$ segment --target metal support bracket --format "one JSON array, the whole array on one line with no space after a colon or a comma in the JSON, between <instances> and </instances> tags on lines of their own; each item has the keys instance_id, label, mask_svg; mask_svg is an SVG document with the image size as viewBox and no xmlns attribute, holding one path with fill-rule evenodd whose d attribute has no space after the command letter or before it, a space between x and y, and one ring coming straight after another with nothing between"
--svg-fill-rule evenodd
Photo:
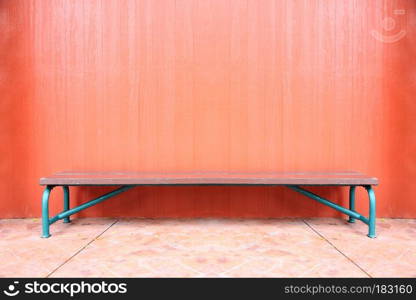
<instances>
[{"instance_id":1,"label":"metal support bracket","mask_svg":"<svg viewBox=\"0 0 416 300\"><path fill-rule=\"evenodd\" d=\"M49 229L50 225L54 223L59 220L63 219L65 224L66 223L70 222L70 216L92 206L93 206L134 187L134 185L130 185L126 186L123 186L117 189L85 203L71 209L69 207L69 186L63 186L64 194L64 209L62 212L51 218L49 218L49 200L50 194L54 186L46 186L46 187L43 193L42 202L42 238L47 238L51 236Z\"/></svg>"},{"instance_id":2,"label":"metal support bracket","mask_svg":"<svg viewBox=\"0 0 416 300\"><path fill-rule=\"evenodd\" d=\"M70 222L70 216L81 211L135 187L137 185L125 185L92 200L70 209L70 201L69 186L62 186L64 192L63 211L51 218L49 218L49 199L51 191L56 186L47 185L43 193L42 200L42 237L46 238L50 237L50 225L61 219L66 223ZM356 186L350 186L349 199L349 209L345 208L298 186L294 185L287 185L285 186L295 191L321 203L328 206L349 216L349 222L354 223L356 218L369 226L368 237L372 238L376 237L375 223L376 217L376 200L374 191L370 185L363 186L367 191L369 199L369 214L368 218L355 211L355 192Z\"/></svg>"},{"instance_id":3,"label":"metal support bracket","mask_svg":"<svg viewBox=\"0 0 416 300\"><path fill-rule=\"evenodd\" d=\"M368 225L368 237L372 238L376 237L375 223L376 215L376 202L375 195L374 191L370 185L363 186L367 191L369 199L369 214L368 218L362 215L355 211L355 190L356 186L350 186L349 203L350 208L348 209L343 207L328 200L298 186L291 185L287 185L287 187L297 192L321 203L328 206L349 216L349 222L352 223L357 219Z\"/></svg>"}]
</instances>

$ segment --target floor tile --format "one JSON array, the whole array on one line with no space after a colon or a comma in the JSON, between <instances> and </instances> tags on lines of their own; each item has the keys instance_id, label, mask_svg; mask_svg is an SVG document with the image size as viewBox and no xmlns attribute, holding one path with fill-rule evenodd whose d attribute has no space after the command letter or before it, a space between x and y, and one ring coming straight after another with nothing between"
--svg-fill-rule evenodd
<instances>
[{"instance_id":1,"label":"floor tile","mask_svg":"<svg viewBox=\"0 0 416 300\"><path fill-rule=\"evenodd\" d=\"M122 219L72 259L51 275L57 277L91 277L98 276L121 277L319 277L332 277L341 276L362 277L367 275L307 226L302 220L292 219L253 220L225 219Z\"/></svg>"},{"instance_id":2,"label":"floor tile","mask_svg":"<svg viewBox=\"0 0 416 300\"><path fill-rule=\"evenodd\" d=\"M373 239L366 237L368 227L363 223L358 221L354 224L350 224L340 219L309 219L305 221L326 238L336 247L361 267L373 277L416 277L416 220L412 219L377 219L377 238Z\"/></svg>"},{"instance_id":3,"label":"floor tile","mask_svg":"<svg viewBox=\"0 0 416 300\"><path fill-rule=\"evenodd\" d=\"M12 219L0 220L0 277L45 277L115 222L115 219L109 219L101 218L99 219L77 219L67 225L61 222L55 223L51 228L52 237L46 239L40 238L41 232L41 223L39 219Z\"/></svg>"}]
</instances>

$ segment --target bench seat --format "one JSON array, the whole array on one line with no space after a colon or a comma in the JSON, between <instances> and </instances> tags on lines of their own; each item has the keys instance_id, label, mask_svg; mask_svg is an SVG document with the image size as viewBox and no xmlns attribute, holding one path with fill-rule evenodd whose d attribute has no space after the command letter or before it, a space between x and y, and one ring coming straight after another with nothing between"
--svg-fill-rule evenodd
<instances>
[{"instance_id":1,"label":"bench seat","mask_svg":"<svg viewBox=\"0 0 416 300\"><path fill-rule=\"evenodd\" d=\"M60 172L48 177L40 178L40 185L66 185L70 186L83 185L175 185L179 184L190 185L198 185L202 184L213 185L340 185L344 186L357 185L378 185L377 178L367 176L359 172L347 171L341 172L162 172L75 172Z\"/></svg>"},{"instance_id":2,"label":"bench seat","mask_svg":"<svg viewBox=\"0 0 416 300\"><path fill-rule=\"evenodd\" d=\"M358 172L349 171L327 172L208 172L202 171L184 172L85 172L67 171L56 173L52 176L40 178L40 185L46 186L42 198L42 237L46 238L50 236L49 226L59 220L70 223L70 216L135 187L146 185L267 185L284 186L349 216L349 223L359 220L367 224L369 229L368 236L372 238L376 236L375 232L376 202L373 186L378 184L377 178L368 176ZM92 200L70 209L69 192L69 186L121 186L116 189ZM300 186L349 186L349 209L328 200ZM49 199L51 191L55 186L62 186L64 192L63 211L52 218L49 217ZM369 199L369 213L368 218L360 214L355 210L355 189L360 186L366 189Z\"/></svg>"}]
</instances>

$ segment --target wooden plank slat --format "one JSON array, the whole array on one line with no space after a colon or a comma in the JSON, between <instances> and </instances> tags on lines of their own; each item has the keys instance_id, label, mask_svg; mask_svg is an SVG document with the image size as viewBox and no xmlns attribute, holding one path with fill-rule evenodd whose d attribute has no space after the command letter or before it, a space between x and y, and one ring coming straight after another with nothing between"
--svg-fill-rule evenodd
<instances>
[{"instance_id":1,"label":"wooden plank slat","mask_svg":"<svg viewBox=\"0 0 416 300\"><path fill-rule=\"evenodd\" d=\"M325 185L378 185L378 178L367 176L361 173L351 171L329 172L208 172L204 171L186 172L83 172L69 171L67 172L60 172L48 177L44 177L40 179L40 185L144 185L198 185L202 184L221 185Z\"/></svg>"}]
</instances>

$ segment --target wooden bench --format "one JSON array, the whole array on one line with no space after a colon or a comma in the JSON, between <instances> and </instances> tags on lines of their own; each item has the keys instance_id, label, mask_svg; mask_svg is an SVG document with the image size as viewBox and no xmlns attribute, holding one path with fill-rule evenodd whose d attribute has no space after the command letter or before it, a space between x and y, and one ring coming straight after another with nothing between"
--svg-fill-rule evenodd
<instances>
[{"instance_id":1,"label":"wooden bench","mask_svg":"<svg viewBox=\"0 0 416 300\"><path fill-rule=\"evenodd\" d=\"M349 222L354 222L356 218L368 225L368 237L375 238L376 200L372 186L378 184L378 179L356 172L243 172L192 172L170 173L138 172L61 172L48 177L40 178L40 184L45 186L42 201L42 237L46 238L50 237L49 225L61 219L65 222L70 222L70 216L82 210L95 205L132 188L145 185L262 185L285 186L293 190L349 216ZM73 208L70 208L69 186L122 186L97 198ZM299 186L349 186L349 209L341 206L315 194ZM49 217L49 199L51 191L55 186L62 186L64 192L63 211L52 218ZM357 186L364 187L368 193L369 201L369 216L366 217L355 211L355 191Z\"/></svg>"}]
</instances>

